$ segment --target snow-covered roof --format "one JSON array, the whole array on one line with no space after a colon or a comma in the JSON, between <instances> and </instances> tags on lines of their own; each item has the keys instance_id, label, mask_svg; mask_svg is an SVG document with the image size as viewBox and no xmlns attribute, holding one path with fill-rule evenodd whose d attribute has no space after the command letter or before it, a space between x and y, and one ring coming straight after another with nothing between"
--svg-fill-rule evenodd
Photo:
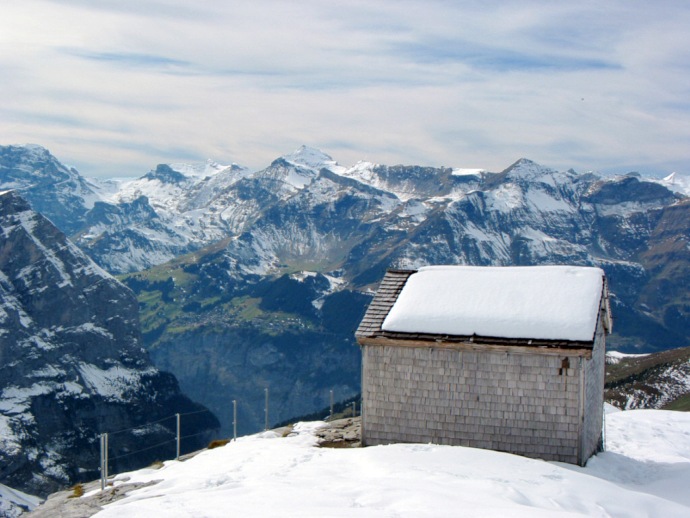
<instances>
[{"instance_id":1,"label":"snow-covered roof","mask_svg":"<svg viewBox=\"0 0 690 518\"><path fill-rule=\"evenodd\" d=\"M381 326L383 332L546 340L593 341L603 296L605 295L604 272L599 268L566 266L504 267L448 266L430 266L411 272Z\"/></svg>"}]
</instances>

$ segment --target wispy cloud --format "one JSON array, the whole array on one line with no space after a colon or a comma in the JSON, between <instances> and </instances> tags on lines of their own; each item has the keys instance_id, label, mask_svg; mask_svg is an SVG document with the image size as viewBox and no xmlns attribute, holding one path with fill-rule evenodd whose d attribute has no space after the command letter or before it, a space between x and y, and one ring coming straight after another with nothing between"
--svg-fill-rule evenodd
<instances>
[{"instance_id":1,"label":"wispy cloud","mask_svg":"<svg viewBox=\"0 0 690 518\"><path fill-rule=\"evenodd\" d=\"M177 0L100 0L96 1L88 0L44 0L40 3L54 4L59 7L70 7L89 12L100 12L104 17L110 14L122 14L139 16L149 18L153 20L170 18L175 19L193 20L206 17L208 13L214 10L214 2L201 2L193 3Z\"/></svg>"},{"instance_id":2,"label":"wispy cloud","mask_svg":"<svg viewBox=\"0 0 690 518\"><path fill-rule=\"evenodd\" d=\"M621 65L604 59L551 53L549 48L545 48L536 53L532 52L522 52L503 47L492 47L480 45L473 42L458 40L437 38L428 41L420 42L403 42L395 46L390 50L391 54L406 58L418 63L434 63L439 64L456 63L465 64L469 66L498 72L542 70L546 69L554 71L613 69L621 68Z\"/></svg>"},{"instance_id":3,"label":"wispy cloud","mask_svg":"<svg viewBox=\"0 0 690 518\"><path fill-rule=\"evenodd\" d=\"M189 62L163 56L130 52L98 52L71 48L73 49L62 49L66 54L80 58L93 61L112 64L125 67L163 68L166 69L174 67L177 68L187 68L191 66Z\"/></svg>"}]
</instances>

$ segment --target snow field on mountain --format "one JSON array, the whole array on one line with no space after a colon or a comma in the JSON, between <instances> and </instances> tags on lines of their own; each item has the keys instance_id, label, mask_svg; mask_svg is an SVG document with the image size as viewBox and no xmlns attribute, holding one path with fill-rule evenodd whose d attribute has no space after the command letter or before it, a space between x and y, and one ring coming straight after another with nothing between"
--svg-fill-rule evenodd
<instances>
[{"instance_id":1,"label":"snow field on mountain","mask_svg":"<svg viewBox=\"0 0 690 518\"><path fill-rule=\"evenodd\" d=\"M221 448L205 451L185 462L169 461L160 469L146 469L117 476L113 484L159 480L158 484L136 490L127 497L106 507L96 517L211 517L240 516L244 518L272 516L329 517L435 517L444 516L489 517L613 516L618 517L690 517L690 415L671 411L645 410L609 413L606 417L607 451L592 458L586 467L541 461L493 451L427 444L399 444L356 449L317 449L313 431L324 423L300 423L286 439L271 431L242 438Z\"/></svg>"},{"instance_id":2,"label":"snow field on mountain","mask_svg":"<svg viewBox=\"0 0 690 518\"><path fill-rule=\"evenodd\" d=\"M85 388L90 392L98 394L106 399L116 400L127 400L126 393L131 393L142 384L142 377L155 375L156 370L153 366L147 369L130 369L120 365L116 365L106 369L101 369L94 365L80 362L78 366L78 370L82 378L82 382ZM76 385L80 393L83 389L80 385Z\"/></svg>"}]
</instances>

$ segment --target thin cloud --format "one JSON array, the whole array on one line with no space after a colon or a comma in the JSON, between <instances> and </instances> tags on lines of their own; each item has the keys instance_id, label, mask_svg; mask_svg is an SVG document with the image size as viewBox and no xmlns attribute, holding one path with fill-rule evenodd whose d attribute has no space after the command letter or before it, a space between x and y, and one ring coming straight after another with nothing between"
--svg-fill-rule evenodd
<instances>
[{"instance_id":1,"label":"thin cloud","mask_svg":"<svg viewBox=\"0 0 690 518\"><path fill-rule=\"evenodd\" d=\"M113 64L126 67L165 68L175 67L186 68L192 65L188 62L163 56L128 52L96 52L77 49L64 49L63 52L69 55L88 60Z\"/></svg>"},{"instance_id":2,"label":"thin cloud","mask_svg":"<svg viewBox=\"0 0 690 518\"><path fill-rule=\"evenodd\" d=\"M401 43L390 50L390 54L404 57L418 63L426 63L444 64L456 62L472 67L499 72L541 70L547 69L557 71L619 69L622 65L601 59L582 56L572 56L560 54L551 54L547 52L533 53L520 52L504 48L495 48L478 45L473 42L454 40L435 39L430 41Z\"/></svg>"},{"instance_id":3,"label":"thin cloud","mask_svg":"<svg viewBox=\"0 0 690 518\"><path fill-rule=\"evenodd\" d=\"M60 7L68 6L82 10L104 13L114 13L143 16L154 19L168 18L189 20L202 18L207 16L209 10L213 11L213 2L200 2L193 4L185 1L165 0L100 0L96 1L88 0L43 0L43 3L53 4Z\"/></svg>"}]
</instances>

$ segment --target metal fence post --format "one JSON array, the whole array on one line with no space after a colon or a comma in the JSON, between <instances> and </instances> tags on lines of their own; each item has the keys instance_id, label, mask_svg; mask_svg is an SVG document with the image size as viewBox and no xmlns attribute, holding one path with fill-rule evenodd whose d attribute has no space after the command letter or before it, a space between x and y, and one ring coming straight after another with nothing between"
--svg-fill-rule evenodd
<instances>
[{"instance_id":1,"label":"metal fence post","mask_svg":"<svg viewBox=\"0 0 690 518\"><path fill-rule=\"evenodd\" d=\"M100 442L100 465L101 485L101 490L105 490L104 463L104 434L100 434L99 438Z\"/></svg>"},{"instance_id":2,"label":"metal fence post","mask_svg":"<svg viewBox=\"0 0 690 518\"><path fill-rule=\"evenodd\" d=\"M334 410L334 395L333 390L330 390L330 412L328 421L329 420L330 422L333 418Z\"/></svg>"},{"instance_id":3,"label":"metal fence post","mask_svg":"<svg viewBox=\"0 0 690 518\"><path fill-rule=\"evenodd\" d=\"M237 437L237 404L236 400L233 400L233 441L236 441Z\"/></svg>"},{"instance_id":4,"label":"metal fence post","mask_svg":"<svg viewBox=\"0 0 690 518\"><path fill-rule=\"evenodd\" d=\"M180 456L181 431L181 426L180 415L178 412L176 415L176 460L180 461L179 460Z\"/></svg>"},{"instance_id":5,"label":"metal fence post","mask_svg":"<svg viewBox=\"0 0 690 518\"><path fill-rule=\"evenodd\" d=\"M269 428L269 389L265 387L265 426L264 430L267 431Z\"/></svg>"},{"instance_id":6,"label":"metal fence post","mask_svg":"<svg viewBox=\"0 0 690 518\"><path fill-rule=\"evenodd\" d=\"M105 464L106 484L109 474L109 435L106 431L105 436Z\"/></svg>"},{"instance_id":7,"label":"metal fence post","mask_svg":"<svg viewBox=\"0 0 690 518\"><path fill-rule=\"evenodd\" d=\"M108 434L107 432L103 434L103 455L104 459L103 466L103 472L102 489L104 489L107 484L108 474L108 463L109 465L108 451L109 447L108 442Z\"/></svg>"}]
</instances>

